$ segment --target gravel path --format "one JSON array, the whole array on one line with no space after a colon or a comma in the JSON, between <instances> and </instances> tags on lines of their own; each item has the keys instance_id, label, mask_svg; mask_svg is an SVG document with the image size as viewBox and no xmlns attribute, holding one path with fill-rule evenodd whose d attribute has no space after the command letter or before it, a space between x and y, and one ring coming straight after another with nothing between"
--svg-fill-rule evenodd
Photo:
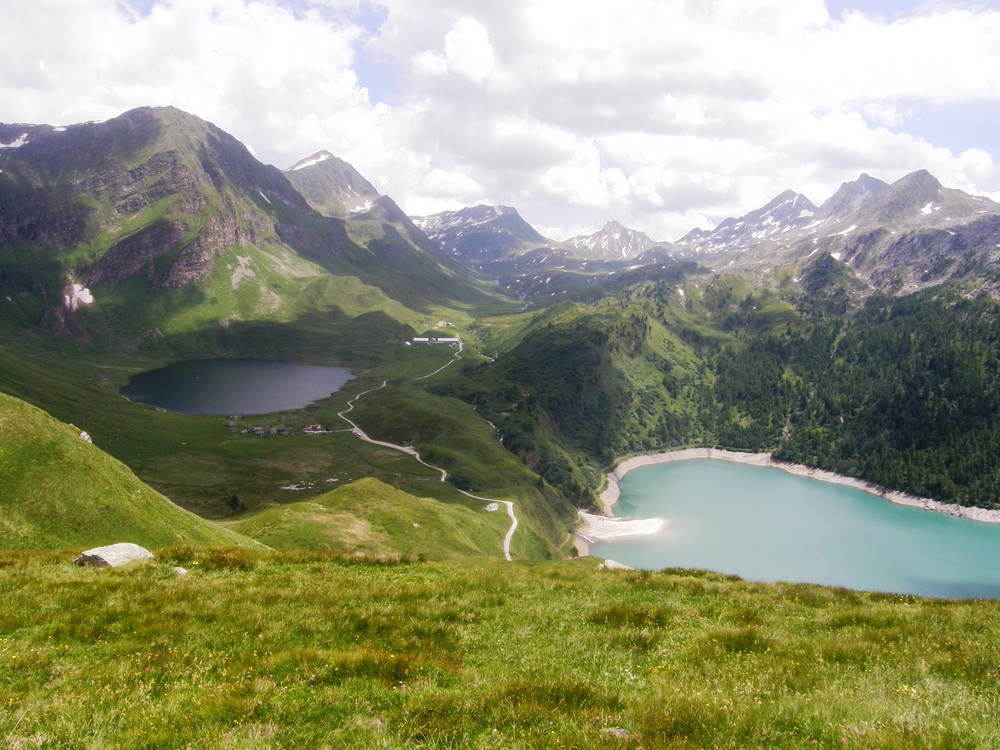
<instances>
[{"instance_id":1,"label":"gravel path","mask_svg":"<svg viewBox=\"0 0 1000 750\"><path fill-rule=\"evenodd\" d=\"M357 395L349 401L346 409L337 415L350 425L352 434L359 439L370 444L381 446L407 454L423 465L436 471L440 472L440 482L446 482L448 474L446 470L428 463L422 459L417 451L411 446L405 446L371 438L353 421L347 416L354 408L355 403L362 397L385 387L388 382L384 381L380 386L368 390ZM504 558L508 561L512 561L510 549L510 544L518 525L518 521L515 515L513 502L478 496L462 490L457 490L464 495L473 499L506 505L511 524L503 543ZM461 358L462 345L460 344L455 357L442 367L426 375L413 380L421 380L436 374Z\"/></svg>"}]
</instances>

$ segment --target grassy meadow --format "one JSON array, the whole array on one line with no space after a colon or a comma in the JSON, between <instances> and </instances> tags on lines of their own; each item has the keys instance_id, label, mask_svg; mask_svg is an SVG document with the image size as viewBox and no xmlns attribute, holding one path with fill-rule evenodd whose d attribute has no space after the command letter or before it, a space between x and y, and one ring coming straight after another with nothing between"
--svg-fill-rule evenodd
<instances>
[{"instance_id":1,"label":"grassy meadow","mask_svg":"<svg viewBox=\"0 0 1000 750\"><path fill-rule=\"evenodd\" d=\"M1000 603L944 602L796 585L762 585L695 571L598 571L595 561L508 564L482 559L436 563L357 555L171 548L148 562L106 572L81 568L53 553L0 553L0 745L13 748L404 748L805 748L928 749L997 747L1000 743Z\"/></svg>"}]
</instances>

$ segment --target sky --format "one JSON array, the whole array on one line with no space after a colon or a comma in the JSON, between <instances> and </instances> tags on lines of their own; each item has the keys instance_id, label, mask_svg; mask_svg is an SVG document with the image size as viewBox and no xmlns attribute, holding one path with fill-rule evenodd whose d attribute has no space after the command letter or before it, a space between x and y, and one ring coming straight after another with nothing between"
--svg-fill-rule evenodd
<instances>
[{"instance_id":1,"label":"sky","mask_svg":"<svg viewBox=\"0 0 1000 750\"><path fill-rule=\"evenodd\" d=\"M110 118L141 105L173 105L212 122L242 140L260 160L283 169L323 148L346 160L412 216L484 203L513 206L543 234L557 240L592 232L614 218L659 240L675 240L694 227L708 228L760 206L789 187L819 203L863 172L891 182L916 169L927 169L947 186L1000 200L1000 2L996 0L614 0L148 0L35 0L0 4L0 121L61 125Z\"/></svg>"}]
</instances>

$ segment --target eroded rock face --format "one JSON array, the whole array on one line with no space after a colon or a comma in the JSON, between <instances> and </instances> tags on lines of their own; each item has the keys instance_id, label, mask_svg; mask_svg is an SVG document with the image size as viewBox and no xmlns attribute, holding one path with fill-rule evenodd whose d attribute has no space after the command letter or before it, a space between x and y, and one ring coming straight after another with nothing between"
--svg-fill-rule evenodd
<instances>
[{"instance_id":1,"label":"eroded rock face","mask_svg":"<svg viewBox=\"0 0 1000 750\"><path fill-rule=\"evenodd\" d=\"M150 551L138 545L131 543L119 543L83 551L74 562L79 565L89 565L99 568L115 568L136 561L153 558L154 556Z\"/></svg>"}]
</instances>

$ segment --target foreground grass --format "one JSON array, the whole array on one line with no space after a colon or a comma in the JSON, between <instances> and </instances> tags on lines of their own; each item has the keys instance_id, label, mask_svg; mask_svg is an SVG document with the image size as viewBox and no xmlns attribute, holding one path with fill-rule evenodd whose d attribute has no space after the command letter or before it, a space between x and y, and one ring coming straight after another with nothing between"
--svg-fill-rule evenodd
<instances>
[{"instance_id":1,"label":"foreground grass","mask_svg":"<svg viewBox=\"0 0 1000 750\"><path fill-rule=\"evenodd\" d=\"M758 585L710 574L598 572L594 560L541 564L380 562L315 555L173 549L150 563L108 572L77 568L61 557L4 552L0 563L0 744L11 747L460 747L975 748L1000 746L1000 623L997 603L951 603L861 594L801 585ZM178 563L193 572L180 578L170 568Z\"/></svg>"}]
</instances>

